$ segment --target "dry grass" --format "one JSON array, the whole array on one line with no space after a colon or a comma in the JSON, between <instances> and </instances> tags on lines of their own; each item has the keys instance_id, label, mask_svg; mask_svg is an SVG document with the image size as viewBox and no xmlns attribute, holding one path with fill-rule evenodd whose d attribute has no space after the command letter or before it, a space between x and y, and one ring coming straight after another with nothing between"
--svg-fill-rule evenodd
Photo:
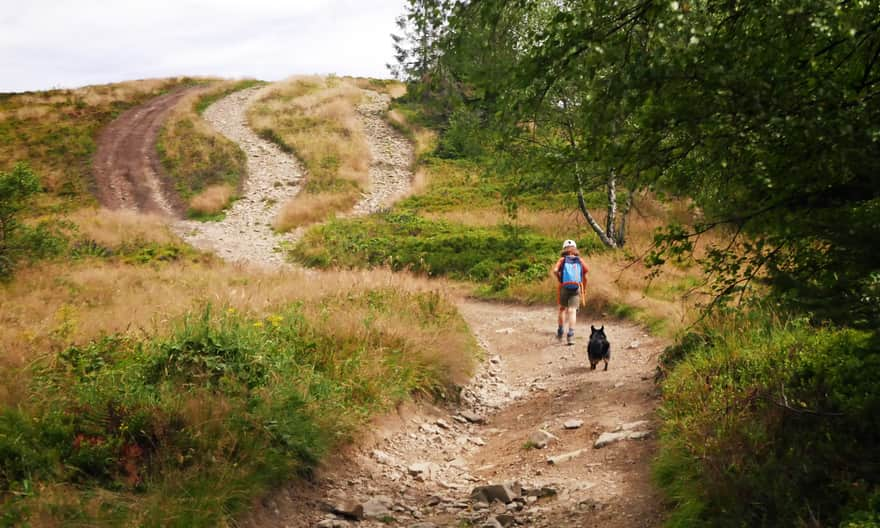
<instances>
[{"instance_id":1,"label":"dry grass","mask_svg":"<svg viewBox=\"0 0 880 528\"><path fill-rule=\"evenodd\" d=\"M81 344L104 335L120 332L136 335L162 334L172 320L208 302L261 316L271 314L280 306L297 301L303 302L307 313L317 321L326 320L327 316L318 305L329 297L339 296L339 312L332 315L332 324L341 336L362 326L367 307L353 306L343 299L378 288L400 291L447 291L445 283L379 270L334 274L333 280L316 279L314 272L269 272L239 267L210 259L206 262L177 261L153 267L98 260L70 263L47 263L20 271L12 283L0 285L0 372L21 367L42 356L55 353L73 344ZM461 338L459 328L435 335L422 334L420 339L428 339L424 349L437 348L436 359L461 380L471 359L465 354L440 357L440 351L465 350L452 348ZM91 235L108 242L115 240L121 225L134 225L124 215L117 226L102 225L101 215L84 215L80 220ZM24 393L25 378L4 375L5 383L0 385L0 403L11 405ZM383 321L389 334L411 337L414 322L402 318ZM154 219L147 219L138 226L153 225ZM143 232L161 237L160 232L148 229Z\"/></svg>"},{"instance_id":2,"label":"dry grass","mask_svg":"<svg viewBox=\"0 0 880 528\"><path fill-rule=\"evenodd\" d=\"M213 215L219 213L227 207L235 196L235 190L230 184L220 184L218 185L211 185L195 196L189 202L189 208L196 213L202 215Z\"/></svg>"},{"instance_id":3,"label":"dry grass","mask_svg":"<svg viewBox=\"0 0 880 528\"><path fill-rule=\"evenodd\" d=\"M274 223L274 228L279 231L284 232L296 227L324 220L337 212L349 209L355 205L358 197L350 194L324 193L302 193L294 199L287 201L282 207Z\"/></svg>"},{"instance_id":4,"label":"dry grass","mask_svg":"<svg viewBox=\"0 0 880 528\"><path fill-rule=\"evenodd\" d=\"M262 135L279 143L285 148L293 151L304 164L308 173L303 192L290 203L276 223L276 228L285 231L295 227L324 219L335 212L343 211L351 207L368 187L371 156L356 108L362 99L362 91L353 80L330 77L297 77L273 86L261 100L251 107L248 116L251 127ZM308 213L310 207L316 207L313 213Z\"/></svg>"},{"instance_id":5,"label":"dry grass","mask_svg":"<svg viewBox=\"0 0 880 528\"><path fill-rule=\"evenodd\" d=\"M145 243L168 244L176 240L164 218L157 216L140 214L135 212L123 210L112 210L100 208L82 208L63 217L77 226L76 230L79 237L93 241L106 248L117 248L128 242L136 240Z\"/></svg>"}]
</instances>

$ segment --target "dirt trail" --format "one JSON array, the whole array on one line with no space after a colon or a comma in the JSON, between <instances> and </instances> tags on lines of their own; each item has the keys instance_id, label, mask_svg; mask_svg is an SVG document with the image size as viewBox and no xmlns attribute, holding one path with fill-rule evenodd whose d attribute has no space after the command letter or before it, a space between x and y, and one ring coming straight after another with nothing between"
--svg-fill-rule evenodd
<instances>
[{"instance_id":1,"label":"dirt trail","mask_svg":"<svg viewBox=\"0 0 880 528\"><path fill-rule=\"evenodd\" d=\"M295 481L263 500L239 525L255 527L381 527L393 518L396 526L427 528L444 526L625 527L655 527L660 525L660 501L650 485L649 462L656 449L656 396L653 378L657 356L665 344L631 322L582 319L575 346L567 346L555 340L555 309L500 305L462 299L458 303L486 355L474 379L460 392L461 404L438 408L427 404L401 406L397 413L378 420L366 437L322 465L312 482ZM262 92L257 88L234 93L209 107L204 116L220 132L240 144L247 154L249 175L243 196L219 223L177 222L173 226L189 243L218 252L223 258L274 266L283 265L271 223L281 202L297 193L303 175L297 161L254 134L246 125L245 110ZM130 176L148 164L155 175L155 137L162 118L182 93L166 95L122 116L115 131L104 132L96 161L100 199L104 205L174 213L170 200L163 205L161 185L144 183ZM382 209L406 192L411 180L412 147L380 118L387 99L370 93L359 109L372 153L371 188L351 214L366 214ZM584 353L590 324L604 325L613 347L609 371L590 371ZM477 485L519 482L524 489L508 504L483 502L470 496ZM340 513L328 513L328 507L365 509L369 518L355 522ZM593 447L600 436L622 428L623 439L600 448ZM540 430L548 433L549 445L541 450L531 446ZM547 458L570 454L570 459L551 465ZM517 495L515 486L505 491Z\"/></svg>"},{"instance_id":2,"label":"dirt trail","mask_svg":"<svg viewBox=\"0 0 880 528\"><path fill-rule=\"evenodd\" d=\"M112 209L130 209L145 213L160 214L175 217L182 213L182 206L168 186L156 147L157 136L162 125L170 112L180 99L191 92L203 89L199 86L172 91L125 112L107 126L99 136L93 163L96 197L103 206Z\"/></svg>"},{"instance_id":3,"label":"dirt trail","mask_svg":"<svg viewBox=\"0 0 880 528\"><path fill-rule=\"evenodd\" d=\"M655 409L657 401L653 380L656 358L664 344L632 323L597 319L593 324L604 324L613 349L609 371L590 371L584 354L590 321L582 320L576 346L567 346L555 341L555 309L511 306L462 300L458 305L488 357L473 381L463 389L461 407L408 406L379 421L369 437L323 466L313 484L294 483L264 501L242 525L256 527L381 527L390 516L398 526L425 528L445 526L507 526L511 522L521 526L548 527L655 527L660 525L660 501L650 485L649 464L656 447ZM556 494L544 497L527 496L505 504L488 505L470 498L473 489L480 485L516 482L522 485L523 493ZM648 432L646 439L622 439L599 449L593 446L600 435L635 422L632 432ZM326 511L328 505L343 506L346 500L361 505L375 517L356 522ZM530 437L541 429L556 437L543 449L529 447ZM576 453L569 461L549 464L548 457ZM568 420L583 421L576 429L564 429Z\"/></svg>"}]
</instances>

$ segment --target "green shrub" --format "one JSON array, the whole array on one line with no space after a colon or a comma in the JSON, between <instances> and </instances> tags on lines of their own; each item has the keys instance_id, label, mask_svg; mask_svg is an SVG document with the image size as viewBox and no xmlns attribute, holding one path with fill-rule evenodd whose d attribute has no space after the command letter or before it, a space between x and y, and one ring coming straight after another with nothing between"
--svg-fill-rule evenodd
<instances>
[{"instance_id":1,"label":"green shrub","mask_svg":"<svg viewBox=\"0 0 880 528\"><path fill-rule=\"evenodd\" d=\"M682 347L671 352L674 366L664 384L663 423L660 454L655 470L658 481L675 505L669 526L837 526L850 515L876 508L880 491L880 352L877 339L873 334L847 329L812 327L802 320L780 322L760 309L743 315L717 320L703 330L704 337L689 337Z\"/></svg>"},{"instance_id":2,"label":"green shrub","mask_svg":"<svg viewBox=\"0 0 880 528\"><path fill-rule=\"evenodd\" d=\"M0 280L10 279L16 265L20 260L41 258L61 253L66 241L58 232L53 223L43 222L34 227L23 224L20 219L32 197L41 191L39 179L26 163L17 163L10 172L0 172Z\"/></svg>"},{"instance_id":3,"label":"green shrub","mask_svg":"<svg viewBox=\"0 0 880 528\"><path fill-rule=\"evenodd\" d=\"M443 276L480 283L494 291L502 291L516 281L528 282L544 279L556 257L557 240L526 232L514 236L500 228L476 228L439 221L430 221L408 213L388 213L359 219L334 220L310 230L293 248L291 254L299 262L316 267L368 267L388 265L393 270L406 269L431 276ZM599 243L591 239L583 242L581 246L586 253L599 248Z\"/></svg>"}]
</instances>

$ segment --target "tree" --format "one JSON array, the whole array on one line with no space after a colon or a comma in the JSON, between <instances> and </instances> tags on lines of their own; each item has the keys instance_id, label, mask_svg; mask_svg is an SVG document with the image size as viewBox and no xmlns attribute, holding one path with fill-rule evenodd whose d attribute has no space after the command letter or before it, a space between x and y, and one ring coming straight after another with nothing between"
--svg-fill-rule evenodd
<instances>
[{"instance_id":1,"label":"tree","mask_svg":"<svg viewBox=\"0 0 880 528\"><path fill-rule=\"evenodd\" d=\"M659 239L651 262L661 263L670 252L688 252L695 239L708 230L720 231L728 240L711 249L702 262L717 279L714 291L721 297L740 295L757 279L770 285L778 298L820 315L856 324L880 325L880 256L871 245L880 220L880 1L840 2L829 0L779 0L761 3L714 0L663 2L648 0L533 1L475 2L455 12L471 19L449 21L451 31L477 27L479 35L492 35L483 45L462 35L443 41L468 43L449 56L475 56L474 65L484 67L488 57L505 59L481 72L456 64L462 77L492 110L493 125L504 132L506 148L517 152L516 161L543 169L542 177L566 180L586 189L602 184L608 191L648 189L693 198L704 216L698 225L667 230ZM537 3L542 10L542 24L534 24Z\"/></svg>"},{"instance_id":2,"label":"tree","mask_svg":"<svg viewBox=\"0 0 880 528\"><path fill-rule=\"evenodd\" d=\"M396 64L386 64L392 75L401 80L426 82L430 74L435 71L441 52L439 41L445 26L450 6L447 0L407 0L405 13L399 16L396 21L400 34L391 34Z\"/></svg>"}]
</instances>

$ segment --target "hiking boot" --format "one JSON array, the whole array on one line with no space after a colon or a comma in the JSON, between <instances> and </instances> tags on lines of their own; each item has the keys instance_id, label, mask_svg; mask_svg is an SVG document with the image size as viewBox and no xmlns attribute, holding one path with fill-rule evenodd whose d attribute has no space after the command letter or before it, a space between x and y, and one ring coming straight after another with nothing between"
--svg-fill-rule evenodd
<instances>
[{"instance_id":1,"label":"hiking boot","mask_svg":"<svg viewBox=\"0 0 880 528\"><path fill-rule=\"evenodd\" d=\"M570 330L567 334L567 345L573 345L574 343L574 332Z\"/></svg>"},{"instance_id":2,"label":"hiking boot","mask_svg":"<svg viewBox=\"0 0 880 528\"><path fill-rule=\"evenodd\" d=\"M563 329L562 327L558 327L556 335L557 340L560 341L562 340L563 334Z\"/></svg>"}]
</instances>

